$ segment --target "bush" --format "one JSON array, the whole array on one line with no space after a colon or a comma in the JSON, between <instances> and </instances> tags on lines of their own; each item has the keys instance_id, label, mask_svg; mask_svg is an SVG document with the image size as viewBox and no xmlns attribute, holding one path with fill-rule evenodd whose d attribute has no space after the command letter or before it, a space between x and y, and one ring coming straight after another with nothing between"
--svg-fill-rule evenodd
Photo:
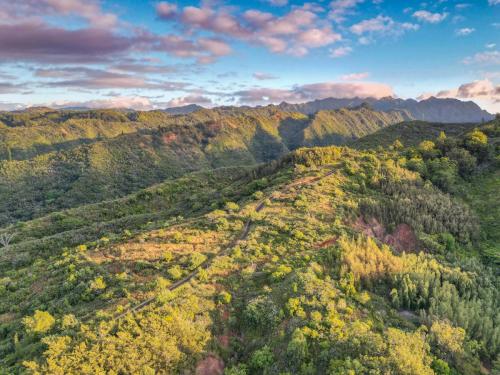
<instances>
[{"instance_id":1,"label":"bush","mask_svg":"<svg viewBox=\"0 0 500 375\"><path fill-rule=\"evenodd\" d=\"M53 327L55 323L55 318L48 312L44 311L36 310L32 317L26 317L23 319L23 323L27 332L32 333L45 333L49 331Z\"/></svg>"},{"instance_id":2,"label":"bush","mask_svg":"<svg viewBox=\"0 0 500 375\"><path fill-rule=\"evenodd\" d=\"M179 265L176 265L174 266L168 270L168 274L173 280L177 280L181 278L183 274L182 270Z\"/></svg>"},{"instance_id":3,"label":"bush","mask_svg":"<svg viewBox=\"0 0 500 375\"><path fill-rule=\"evenodd\" d=\"M266 345L253 353L250 359L250 365L253 369L258 370L264 370L272 364L274 360L273 354L270 348Z\"/></svg>"},{"instance_id":4,"label":"bush","mask_svg":"<svg viewBox=\"0 0 500 375\"><path fill-rule=\"evenodd\" d=\"M240 208L239 205L233 202L227 202L225 205L225 209L230 212L235 212L239 211Z\"/></svg>"}]
</instances>

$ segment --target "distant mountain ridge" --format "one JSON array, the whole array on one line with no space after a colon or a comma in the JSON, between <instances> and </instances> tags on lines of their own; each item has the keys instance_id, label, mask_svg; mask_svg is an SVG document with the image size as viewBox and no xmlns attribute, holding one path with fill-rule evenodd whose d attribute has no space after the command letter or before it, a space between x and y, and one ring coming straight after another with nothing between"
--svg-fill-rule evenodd
<instances>
[{"instance_id":1,"label":"distant mountain ridge","mask_svg":"<svg viewBox=\"0 0 500 375\"><path fill-rule=\"evenodd\" d=\"M176 107L172 107L164 109L163 112L164 112L175 115L182 115L191 113L200 110L204 109L205 108L201 106L196 104L190 104L188 105Z\"/></svg>"},{"instance_id":2,"label":"distant mountain ridge","mask_svg":"<svg viewBox=\"0 0 500 375\"><path fill-rule=\"evenodd\" d=\"M387 97L382 99L368 98L355 98L347 99L329 98L298 104L292 104L284 102L278 105L279 108L286 111L300 112L306 114L313 114L322 110L331 110L343 108L353 108L361 105L367 103L376 110L381 111L385 111L396 110L409 112L414 119L418 120L431 122L452 123L475 123L493 120L494 116L488 112L482 109L475 103L471 101L465 102L455 99L441 99L433 97L419 101L412 99L402 99Z\"/></svg>"}]
</instances>

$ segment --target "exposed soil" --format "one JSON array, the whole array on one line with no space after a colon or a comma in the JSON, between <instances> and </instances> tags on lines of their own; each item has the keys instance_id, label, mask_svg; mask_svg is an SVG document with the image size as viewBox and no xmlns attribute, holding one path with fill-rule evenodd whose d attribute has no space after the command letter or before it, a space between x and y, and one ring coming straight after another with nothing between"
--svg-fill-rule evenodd
<instances>
[{"instance_id":1,"label":"exposed soil","mask_svg":"<svg viewBox=\"0 0 500 375\"><path fill-rule=\"evenodd\" d=\"M222 360L213 354L210 355L198 363L196 367L195 374L198 375L222 375L224 371L224 364Z\"/></svg>"},{"instance_id":2,"label":"exposed soil","mask_svg":"<svg viewBox=\"0 0 500 375\"><path fill-rule=\"evenodd\" d=\"M324 248L335 244L338 240L338 238L337 237L333 237L329 239L320 243L316 244L316 248Z\"/></svg>"},{"instance_id":3,"label":"exposed soil","mask_svg":"<svg viewBox=\"0 0 500 375\"><path fill-rule=\"evenodd\" d=\"M163 135L162 139L163 139L164 144L168 144L176 140L177 139L177 135L174 133L170 132Z\"/></svg>"},{"instance_id":4,"label":"exposed soil","mask_svg":"<svg viewBox=\"0 0 500 375\"><path fill-rule=\"evenodd\" d=\"M352 225L352 227L367 236L375 238L382 242L391 246L398 251L412 251L416 249L418 240L414 232L410 226L406 224L399 224L392 233L387 233L385 227L374 218L366 220L360 216Z\"/></svg>"}]
</instances>

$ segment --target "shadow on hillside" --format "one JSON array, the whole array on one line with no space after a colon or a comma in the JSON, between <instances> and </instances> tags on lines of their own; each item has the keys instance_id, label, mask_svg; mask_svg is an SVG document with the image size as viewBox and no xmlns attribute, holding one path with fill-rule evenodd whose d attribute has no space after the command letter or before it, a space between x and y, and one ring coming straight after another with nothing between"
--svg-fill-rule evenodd
<instances>
[{"instance_id":1,"label":"shadow on hillside","mask_svg":"<svg viewBox=\"0 0 500 375\"><path fill-rule=\"evenodd\" d=\"M311 120L311 116L307 119L300 119L286 118L281 120L278 129L280 135L283 141L289 150L293 150L304 146L304 131L309 125Z\"/></svg>"}]
</instances>

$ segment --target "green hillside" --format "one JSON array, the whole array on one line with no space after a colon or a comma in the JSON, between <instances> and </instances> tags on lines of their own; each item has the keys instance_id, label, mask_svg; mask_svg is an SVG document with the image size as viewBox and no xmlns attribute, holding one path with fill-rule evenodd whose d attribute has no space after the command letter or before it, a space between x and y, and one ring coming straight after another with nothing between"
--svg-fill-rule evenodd
<instances>
[{"instance_id":1,"label":"green hillside","mask_svg":"<svg viewBox=\"0 0 500 375\"><path fill-rule=\"evenodd\" d=\"M432 123L420 121L408 121L410 122L399 123L386 127L354 141L351 145L356 148L362 148L366 149L380 147L388 147L398 140L405 146L416 146L422 141L428 139L437 138L441 132L445 132L449 136L457 136L468 130L475 128L478 124L472 124L462 123L458 124L436 123Z\"/></svg>"},{"instance_id":2,"label":"green hillside","mask_svg":"<svg viewBox=\"0 0 500 375\"><path fill-rule=\"evenodd\" d=\"M431 137L414 147L379 150L356 150L346 147L301 148L275 160L252 168L225 168L188 174L114 200L69 209L0 230L0 238L14 237L0 252L0 373L83 374L109 373L140 374L204 373L210 369L228 374L478 374L498 371L500 342L498 270L494 260L498 255L497 211L486 207L495 207L498 181L498 121L456 137ZM263 115L262 127L270 124Z\"/></svg>"},{"instance_id":3,"label":"green hillside","mask_svg":"<svg viewBox=\"0 0 500 375\"><path fill-rule=\"evenodd\" d=\"M173 116L162 112L134 112L126 113L109 111L73 112L48 112L23 114L28 120L9 120L10 128L0 130L0 139L3 139L4 160L0 160L0 225L27 220L58 210L120 197L169 178L175 178L194 171L242 165L253 165L273 160L300 146L306 145L341 144L402 120L407 116L402 112L381 113L363 107L358 109L321 112L311 117L296 113L283 112L275 108L202 110L186 115Z\"/></svg>"}]
</instances>

